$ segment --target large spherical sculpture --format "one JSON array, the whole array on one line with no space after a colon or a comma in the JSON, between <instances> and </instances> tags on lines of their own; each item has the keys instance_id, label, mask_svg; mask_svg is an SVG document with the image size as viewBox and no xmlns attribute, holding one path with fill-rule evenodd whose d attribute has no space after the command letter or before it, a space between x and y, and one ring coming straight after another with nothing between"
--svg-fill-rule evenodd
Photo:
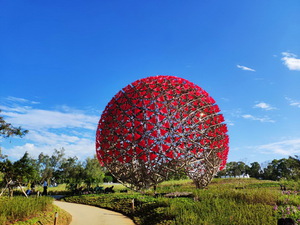
<instances>
[{"instance_id":1,"label":"large spherical sculpture","mask_svg":"<svg viewBox=\"0 0 300 225\"><path fill-rule=\"evenodd\" d=\"M198 86L184 79L172 76L156 76L138 80L127 86L117 93L107 105L99 121L96 137L96 151L99 161L121 182L132 189L139 190L153 186L168 178L169 174L184 170L189 177L193 180L197 188L202 188L208 185L215 174L225 166L228 153L228 140L227 129L222 115L213 98L205 91Z\"/></svg>"}]
</instances>

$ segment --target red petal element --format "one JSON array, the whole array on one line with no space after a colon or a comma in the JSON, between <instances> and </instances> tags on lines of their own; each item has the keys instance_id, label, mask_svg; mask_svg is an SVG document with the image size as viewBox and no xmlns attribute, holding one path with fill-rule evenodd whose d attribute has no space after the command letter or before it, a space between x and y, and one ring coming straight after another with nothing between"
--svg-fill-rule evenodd
<instances>
[{"instance_id":1,"label":"red petal element","mask_svg":"<svg viewBox=\"0 0 300 225\"><path fill-rule=\"evenodd\" d=\"M182 133L183 130L182 127L179 127L177 130L178 133Z\"/></svg>"},{"instance_id":2,"label":"red petal element","mask_svg":"<svg viewBox=\"0 0 300 225\"><path fill-rule=\"evenodd\" d=\"M113 156L113 152L112 151L108 151L105 153L111 156Z\"/></svg>"},{"instance_id":3,"label":"red petal element","mask_svg":"<svg viewBox=\"0 0 300 225\"><path fill-rule=\"evenodd\" d=\"M128 122L124 125L128 128L132 127L132 126L131 122Z\"/></svg>"},{"instance_id":4,"label":"red petal element","mask_svg":"<svg viewBox=\"0 0 300 225\"><path fill-rule=\"evenodd\" d=\"M154 127L152 124L148 123L147 126L147 130L152 130Z\"/></svg>"},{"instance_id":5,"label":"red petal element","mask_svg":"<svg viewBox=\"0 0 300 225\"><path fill-rule=\"evenodd\" d=\"M197 149L192 149L191 152L196 155L197 151Z\"/></svg>"},{"instance_id":6,"label":"red petal element","mask_svg":"<svg viewBox=\"0 0 300 225\"><path fill-rule=\"evenodd\" d=\"M183 85L184 89L189 89L190 87L187 83Z\"/></svg>"},{"instance_id":7,"label":"red petal element","mask_svg":"<svg viewBox=\"0 0 300 225\"><path fill-rule=\"evenodd\" d=\"M155 92L151 93L155 96L153 97L157 97L160 93Z\"/></svg>"},{"instance_id":8,"label":"red petal element","mask_svg":"<svg viewBox=\"0 0 300 225\"><path fill-rule=\"evenodd\" d=\"M178 104L178 102L174 101L171 103L173 106L177 106Z\"/></svg>"},{"instance_id":9,"label":"red petal element","mask_svg":"<svg viewBox=\"0 0 300 225\"><path fill-rule=\"evenodd\" d=\"M147 156L145 155L141 155L139 158L146 162L147 160Z\"/></svg>"},{"instance_id":10,"label":"red petal element","mask_svg":"<svg viewBox=\"0 0 300 225\"><path fill-rule=\"evenodd\" d=\"M177 153L177 155L178 159L181 155L185 155L182 153Z\"/></svg>"},{"instance_id":11,"label":"red petal element","mask_svg":"<svg viewBox=\"0 0 300 225\"><path fill-rule=\"evenodd\" d=\"M161 129L160 132L162 136L166 136L165 135L168 131Z\"/></svg>"},{"instance_id":12,"label":"red petal element","mask_svg":"<svg viewBox=\"0 0 300 225\"><path fill-rule=\"evenodd\" d=\"M143 100L144 105L146 106L150 104L152 102L149 100Z\"/></svg>"},{"instance_id":13,"label":"red petal element","mask_svg":"<svg viewBox=\"0 0 300 225\"><path fill-rule=\"evenodd\" d=\"M133 136L135 136L135 140L137 140L141 138L141 135L137 134L139 133L134 133L136 134Z\"/></svg>"},{"instance_id":14,"label":"red petal element","mask_svg":"<svg viewBox=\"0 0 300 225\"><path fill-rule=\"evenodd\" d=\"M128 163L132 160L132 157L126 156L125 157L125 162Z\"/></svg>"},{"instance_id":15,"label":"red petal element","mask_svg":"<svg viewBox=\"0 0 300 225\"><path fill-rule=\"evenodd\" d=\"M168 90L166 93L170 94L168 95L173 95L173 91L172 90Z\"/></svg>"},{"instance_id":16,"label":"red petal element","mask_svg":"<svg viewBox=\"0 0 300 225\"><path fill-rule=\"evenodd\" d=\"M169 137L168 136L165 140L165 142L170 143L171 143L171 138Z\"/></svg>"},{"instance_id":17,"label":"red petal element","mask_svg":"<svg viewBox=\"0 0 300 225\"><path fill-rule=\"evenodd\" d=\"M136 120L135 119L134 124L135 128L140 126L141 124L141 122Z\"/></svg>"},{"instance_id":18,"label":"red petal element","mask_svg":"<svg viewBox=\"0 0 300 225\"><path fill-rule=\"evenodd\" d=\"M158 133L155 129L151 134L152 136L157 138L158 137Z\"/></svg>"},{"instance_id":19,"label":"red petal element","mask_svg":"<svg viewBox=\"0 0 300 225\"><path fill-rule=\"evenodd\" d=\"M119 157L117 160L122 163L124 162L124 161L122 157Z\"/></svg>"},{"instance_id":20,"label":"red petal element","mask_svg":"<svg viewBox=\"0 0 300 225\"><path fill-rule=\"evenodd\" d=\"M152 123L155 124L156 122L156 118L154 117L152 117L148 120Z\"/></svg>"},{"instance_id":21,"label":"red petal element","mask_svg":"<svg viewBox=\"0 0 300 225\"><path fill-rule=\"evenodd\" d=\"M177 94L181 94L181 86L177 86L175 91Z\"/></svg>"},{"instance_id":22,"label":"red petal element","mask_svg":"<svg viewBox=\"0 0 300 225\"><path fill-rule=\"evenodd\" d=\"M140 109L136 108L135 107L134 112L136 115L140 113L142 111Z\"/></svg>"},{"instance_id":23,"label":"red petal element","mask_svg":"<svg viewBox=\"0 0 300 225\"><path fill-rule=\"evenodd\" d=\"M159 120L161 121L166 117L164 115L158 115Z\"/></svg>"},{"instance_id":24,"label":"red petal element","mask_svg":"<svg viewBox=\"0 0 300 225\"><path fill-rule=\"evenodd\" d=\"M153 151L158 153L159 151L159 145L158 147L157 145L153 147L152 150Z\"/></svg>"},{"instance_id":25,"label":"red petal element","mask_svg":"<svg viewBox=\"0 0 300 225\"><path fill-rule=\"evenodd\" d=\"M170 158L174 158L173 152L171 151L167 153L166 152L166 156Z\"/></svg>"},{"instance_id":26,"label":"red petal element","mask_svg":"<svg viewBox=\"0 0 300 225\"><path fill-rule=\"evenodd\" d=\"M143 150L141 148L137 147L135 149L137 154L139 154L143 152Z\"/></svg>"},{"instance_id":27,"label":"red petal element","mask_svg":"<svg viewBox=\"0 0 300 225\"><path fill-rule=\"evenodd\" d=\"M144 115L145 114L141 113L137 115L137 117L139 120L143 120L144 119Z\"/></svg>"},{"instance_id":28,"label":"red petal element","mask_svg":"<svg viewBox=\"0 0 300 225\"><path fill-rule=\"evenodd\" d=\"M116 145L117 150L118 149L121 149L121 143L119 141Z\"/></svg>"},{"instance_id":29,"label":"red petal element","mask_svg":"<svg viewBox=\"0 0 300 225\"><path fill-rule=\"evenodd\" d=\"M157 156L156 154L150 153L150 160L154 160Z\"/></svg>"},{"instance_id":30,"label":"red petal element","mask_svg":"<svg viewBox=\"0 0 300 225\"><path fill-rule=\"evenodd\" d=\"M156 105L159 107L157 108L161 108L165 106L165 104L157 102Z\"/></svg>"},{"instance_id":31,"label":"red petal element","mask_svg":"<svg viewBox=\"0 0 300 225\"><path fill-rule=\"evenodd\" d=\"M164 97L162 96L161 96L156 100L160 101L164 101Z\"/></svg>"},{"instance_id":32,"label":"red petal element","mask_svg":"<svg viewBox=\"0 0 300 225\"><path fill-rule=\"evenodd\" d=\"M129 155L133 155L133 150L131 149L127 151L128 156Z\"/></svg>"},{"instance_id":33,"label":"red petal element","mask_svg":"<svg viewBox=\"0 0 300 225\"><path fill-rule=\"evenodd\" d=\"M168 108L162 108L160 111L161 113L166 114L168 112L167 109Z\"/></svg>"},{"instance_id":34,"label":"red petal element","mask_svg":"<svg viewBox=\"0 0 300 225\"><path fill-rule=\"evenodd\" d=\"M145 140L141 140L139 144L141 147L145 147L146 145L146 144Z\"/></svg>"},{"instance_id":35,"label":"red petal element","mask_svg":"<svg viewBox=\"0 0 300 225\"><path fill-rule=\"evenodd\" d=\"M148 117L150 117L155 113L151 111L147 111L146 113Z\"/></svg>"},{"instance_id":36,"label":"red petal element","mask_svg":"<svg viewBox=\"0 0 300 225\"><path fill-rule=\"evenodd\" d=\"M151 146L154 142L154 140L150 139L148 139L148 146Z\"/></svg>"},{"instance_id":37,"label":"red petal element","mask_svg":"<svg viewBox=\"0 0 300 225\"><path fill-rule=\"evenodd\" d=\"M154 110L155 110L155 104L151 104L149 107L149 109Z\"/></svg>"},{"instance_id":38,"label":"red petal element","mask_svg":"<svg viewBox=\"0 0 300 225\"><path fill-rule=\"evenodd\" d=\"M123 142L123 146L125 150L126 149L128 148L130 144L126 142Z\"/></svg>"},{"instance_id":39,"label":"red petal element","mask_svg":"<svg viewBox=\"0 0 300 225\"><path fill-rule=\"evenodd\" d=\"M126 137L126 138L128 141L132 141L133 139L132 134L128 134Z\"/></svg>"},{"instance_id":40,"label":"red petal element","mask_svg":"<svg viewBox=\"0 0 300 225\"><path fill-rule=\"evenodd\" d=\"M178 146L183 149L185 148L185 147L184 143L182 143Z\"/></svg>"},{"instance_id":41,"label":"red petal element","mask_svg":"<svg viewBox=\"0 0 300 225\"><path fill-rule=\"evenodd\" d=\"M165 153L169 148L169 146L167 145L162 144L162 148Z\"/></svg>"},{"instance_id":42,"label":"red petal element","mask_svg":"<svg viewBox=\"0 0 300 225\"><path fill-rule=\"evenodd\" d=\"M167 95L167 100L172 100L174 97L171 95Z\"/></svg>"},{"instance_id":43,"label":"red petal element","mask_svg":"<svg viewBox=\"0 0 300 225\"><path fill-rule=\"evenodd\" d=\"M139 92L140 96L145 96L147 92L145 91L141 91Z\"/></svg>"}]
</instances>

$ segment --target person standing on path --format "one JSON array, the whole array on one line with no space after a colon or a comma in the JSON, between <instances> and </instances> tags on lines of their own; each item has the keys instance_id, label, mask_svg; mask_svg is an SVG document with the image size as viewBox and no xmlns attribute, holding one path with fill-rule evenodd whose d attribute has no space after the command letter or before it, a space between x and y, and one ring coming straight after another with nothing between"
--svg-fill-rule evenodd
<instances>
[{"instance_id":1,"label":"person standing on path","mask_svg":"<svg viewBox=\"0 0 300 225\"><path fill-rule=\"evenodd\" d=\"M48 184L46 180L43 182L43 191L42 195L45 196L47 195L47 190Z\"/></svg>"}]
</instances>

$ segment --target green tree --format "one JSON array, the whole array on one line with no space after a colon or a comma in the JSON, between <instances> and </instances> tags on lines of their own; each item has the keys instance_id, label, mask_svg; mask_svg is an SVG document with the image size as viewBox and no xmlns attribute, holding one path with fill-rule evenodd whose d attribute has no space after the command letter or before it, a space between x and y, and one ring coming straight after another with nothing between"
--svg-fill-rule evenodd
<instances>
[{"instance_id":1,"label":"green tree","mask_svg":"<svg viewBox=\"0 0 300 225\"><path fill-rule=\"evenodd\" d=\"M13 136L17 136L22 137L30 131L26 130L25 130L20 127L15 127L8 123L4 120L3 116L0 116L0 136L6 138ZM0 112L1 114L1 109Z\"/></svg>"},{"instance_id":2,"label":"green tree","mask_svg":"<svg viewBox=\"0 0 300 225\"><path fill-rule=\"evenodd\" d=\"M249 168L247 172L248 173L250 177L257 178L257 179L261 177L261 173L262 173L260 164L258 162L254 162L250 164L252 166L250 167Z\"/></svg>"},{"instance_id":3,"label":"green tree","mask_svg":"<svg viewBox=\"0 0 300 225\"><path fill-rule=\"evenodd\" d=\"M9 189L10 196L11 195L13 195L13 186L17 186L21 187L22 185L33 181L37 179L38 173L36 169L34 161L30 158L28 153L26 152L21 159L18 160L13 163L10 160L6 159L0 162L0 171L4 174L3 179L5 187ZM25 192L24 193L26 196Z\"/></svg>"},{"instance_id":4,"label":"green tree","mask_svg":"<svg viewBox=\"0 0 300 225\"><path fill-rule=\"evenodd\" d=\"M70 190L74 190L78 188L84 180L84 176L85 176L83 164L80 162L79 162L77 157L64 158L59 170L64 172L63 173L61 177L60 176L61 182L66 183L68 187Z\"/></svg>"},{"instance_id":5,"label":"green tree","mask_svg":"<svg viewBox=\"0 0 300 225\"><path fill-rule=\"evenodd\" d=\"M105 174L96 157L95 155L93 158L87 158L84 164L84 182L87 186L88 190L92 185L97 185L101 183L103 183L103 181Z\"/></svg>"}]
</instances>

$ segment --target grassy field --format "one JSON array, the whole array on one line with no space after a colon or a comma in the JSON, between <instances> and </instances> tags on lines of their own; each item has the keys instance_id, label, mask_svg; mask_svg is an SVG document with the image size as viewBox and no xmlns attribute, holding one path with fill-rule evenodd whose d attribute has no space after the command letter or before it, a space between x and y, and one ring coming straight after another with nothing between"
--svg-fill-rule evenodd
<instances>
[{"instance_id":1,"label":"grassy field","mask_svg":"<svg viewBox=\"0 0 300 225\"><path fill-rule=\"evenodd\" d=\"M120 212L134 219L137 224L145 225L158 224L179 225L183 224L188 225L214 225L237 224L242 225L273 224L277 224L278 218L285 217L290 217L297 221L300 215L300 199L297 191L281 191L278 182L257 180L253 179L214 179L207 189L196 189L190 180L170 181L160 184L157 188L155 197L153 191L148 191L144 194L128 191L128 193L100 194L96 194L67 197L66 201L88 204L110 209ZM164 193L173 193L175 192L189 192L193 195L191 197L169 198L164 197ZM132 208L132 202L134 198L134 211Z\"/></svg>"},{"instance_id":2,"label":"grassy field","mask_svg":"<svg viewBox=\"0 0 300 225\"><path fill-rule=\"evenodd\" d=\"M12 198L6 197L0 197L0 225L14 224L15 225L31 225L38 224L49 225L53 225L55 212L59 214L59 219L57 225L68 225L71 220L71 215L57 207L52 204L54 198L48 197L38 197L40 198L32 197L26 198L23 196L17 196Z\"/></svg>"},{"instance_id":3,"label":"grassy field","mask_svg":"<svg viewBox=\"0 0 300 225\"><path fill-rule=\"evenodd\" d=\"M114 189L117 193L109 194L90 194L64 197L66 201L91 205L105 208L120 212L130 217L139 225L150 225L154 224L167 225L235 225L255 225L259 224L268 225L277 224L277 220L282 217L289 218L293 218L299 225L300 211L300 196L297 187L300 187L298 182L294 182L283 181L287 189L284 191L280 190L280 183L272 181L265 181L253 179L214 179L212 183L205 189L195 189L191 180L168 181L164 182L157 186L156 192L149 190L142 194L129 190L125 193L121 192L126 188L122 185L114 184ZM0 197L0 225L15 224L22 225L37 224L40 220L44 225L53 223L53 215L58 209L52 205L52 199L47 197L34 198L34 197L27 198L19 196L11 199L4 197ZM68 194L65 185L60 185L56 187L49 188L49 194ZM188 197L167 198L165 193L177 193L181 193L185 192ZM71 218L62 212L60 214L65 217L64 222ZM112 186L113 185L103 185L103 188ZM69 224L66 221L63 225Z\"/></svg>"}]
</instances>

